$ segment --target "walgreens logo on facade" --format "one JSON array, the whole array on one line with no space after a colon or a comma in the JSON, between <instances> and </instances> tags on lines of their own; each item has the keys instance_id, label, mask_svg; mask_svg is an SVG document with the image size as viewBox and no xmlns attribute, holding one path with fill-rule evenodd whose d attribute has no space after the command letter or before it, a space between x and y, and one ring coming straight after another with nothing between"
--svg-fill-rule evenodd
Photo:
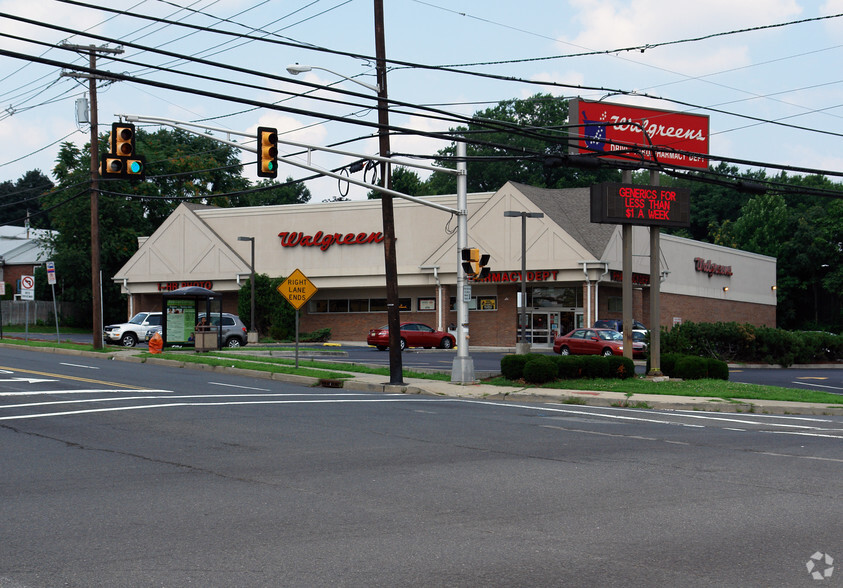
<instances>
[{"instance_id":1,"label":"walgreens logo on facade","mask_svg":"<svg viewBox=\"0 0 843 588\"><path fill-rule=\"evenodd\" d=\"M580 137L571 147L574 154L596 154L601 157L631 161L654 161L677 166L707 169L709 148L709 120L707 116L651 109L611 103L587 101L577 98L569 101L569 120L580 127L571 131ZM652 146L657 148L654 156Z\"/></svg>"},{"instance_id":2,"label":"walgreens logo on facade","mask_svg":"<svg viewBox=\"0 0 843 588\"><path fill-rule=\"evenodd\" d=\"M317 247L323 251L327 251L332 245L356 245L372 243L382 243L384 239L382 232L358 233L328 233L321 231L317 231L314 235L309 235L302 232L294 231L285 231L278 234L283 247Z\"/></svg>"}]
</instances>

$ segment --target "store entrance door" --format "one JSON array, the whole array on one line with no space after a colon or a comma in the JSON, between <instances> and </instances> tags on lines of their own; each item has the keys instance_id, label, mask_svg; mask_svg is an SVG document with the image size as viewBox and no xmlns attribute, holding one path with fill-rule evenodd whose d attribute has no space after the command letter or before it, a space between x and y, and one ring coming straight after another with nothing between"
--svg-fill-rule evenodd
<instances>
[{"instance_id":1,"label":"store entrance door","mask_svg":"<svg viewBox=\"0 0 843 588\"><path fill-rule=\"evenodd\" d=\"M554 312L533 311L528 315L527 334L527 339L533 347L548 348L552 346L554 337L559 331L559 312Z\"/></svg>"}]
</instances>

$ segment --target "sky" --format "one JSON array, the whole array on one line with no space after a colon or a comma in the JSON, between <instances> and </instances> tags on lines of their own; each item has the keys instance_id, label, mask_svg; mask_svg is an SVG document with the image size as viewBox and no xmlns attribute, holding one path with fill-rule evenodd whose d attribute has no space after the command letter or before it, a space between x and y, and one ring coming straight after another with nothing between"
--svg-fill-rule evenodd
<instances>
[{"instance_id":1,"label":"sky","mask_svg":"<svg viewBox=\"0 0 843 588\"><path fill-rule=\"evenodd\" d=\"M383 0L387 59L489 74L501 79L392 64L387 75L388 98L415 105L429 105L465 117L502 101L542 93L709 115L711 155L769 164L843 172L843 15L843 0L526 0ZM0 0L0 50L63 63L87 64L88 56L54 47L58 43L118 47L90 34L126 43L119 57L136 63L114 62L105 54L97 60L99 68L170 86L161 88L127 81L102 82L97 92L100 132L106 132L120 113L165 118L215 127L214 136L247 144L259 125L278 128L281 139L320 147L350 140L340 148L364 156L378 153L375 93L341 76L374 84L375 38L373 0L201 0L176 3L162 0L115 1L107 5L127 13L116 14L55 0ZM60 67L0 54L0 181L15 181L34 168L51 177L61 142L70 141L81 147L90 139L90 126L76 121L76 100L87 95L87 81L63 75ZM287 162L294 161L329 169L348 164L356 158L283 146L279 179L308 177L312 173ZM432 118L416 108L394 106L389 123L415 131L441 133L456 123ZM430 156L449 144L441 139L410 135L391 138L393 152ZM313 202L328 200L346 193L335 179L308 180ZM281 41L291 44L270 43L177 26L176 22ZM255 154L243 151L244 176L256 182ZM294 62L323 68L292 77L285 68ZM290 112L237 102L235 98L279 105ZM366 189L353 187L347 192L352 199L365 198ZM177 56L203 57L208 64L186 63ZM187 87L215 94L213 98L184 92ZM29 25L9 16L26 18L49 26ZM343 89L360 95L337 94L321 86ZM231 71L212 64L232 65L246 71ZM167 66L172 72L150 69L148 65ZM149 47L175 55L155 54ZM340 120L325 120L323 112ZM205 77L186 77L184 71Z\"/></svg>"}]
</instances>

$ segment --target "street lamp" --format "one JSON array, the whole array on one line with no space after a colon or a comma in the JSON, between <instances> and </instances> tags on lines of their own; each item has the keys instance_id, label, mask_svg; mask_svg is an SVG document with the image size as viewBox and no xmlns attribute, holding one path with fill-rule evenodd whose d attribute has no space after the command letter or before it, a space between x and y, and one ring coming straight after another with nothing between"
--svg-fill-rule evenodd
<instances>
[{"instance_id":1,"label":"street lamp","mask_svg":"<svg viewBox=\"0 0 843 588\"><path fill-rule=\"evenodd\" d=\"M255 321L255 238L246 236L238 236L237 241L247 241L251 242L250 284L251 288L250 328L248 335L248 343L258 343L258 336Z\"/></svg>"},{"instance_id":2,"label":"street lamp","mask_svg":"<svg viewBox=\"0 0 843 588\"><path fill-rule=\"evenodd\" d=\"M379 86L366 83L326 68L318 66L306 65L301 65L297 63L286 66L286 70L292 75L299 75L297 74L308 72L315 69L325 71L360 85L376 93L380 93L380 89Z\"/></svg>"},{"instance_id":3,"label":"street lamp","mask_svg":"<svg viewBox=\"0 0 843 588\"><path fill-rule=\"evenodd\" d=\"M526 218L544 218L544 213L538 212L516 211L504 211L504 217L520 217L522 220L521 268L521 296L520 315L521 331L520 340L516 346L516 354L523 354L529 353L530 349L530 344L526 339L526 307L527 303L526 292Z\"/></svg>"}]
</instances>

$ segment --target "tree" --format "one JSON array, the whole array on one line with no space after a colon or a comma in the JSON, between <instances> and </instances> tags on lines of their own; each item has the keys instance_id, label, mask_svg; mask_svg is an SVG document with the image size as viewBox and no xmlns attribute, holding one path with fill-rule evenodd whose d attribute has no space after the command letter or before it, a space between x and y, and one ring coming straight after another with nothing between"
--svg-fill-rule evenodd
<instances>
[{"instance_id":1,"label":"tree","mask_svg":"<svg viewBox=\"0 0 843 588\"><path fill-rule=\"evenodd\" d=\"M104 320L109 323L125 317L119 286L109 280L138 249L138 237L152 234L187 196L194 202L224 206L306 202L311 197L304 185L292 183L281 185L263 181L254 191L249 181L240 175L241 167L235 147L220 144L209 137L198 136L178 130L161 130L151 133L136 129L136 152L146 157L146 181L135 183L124 180L100 180L99 221ZM81 149L71 143L61 145L54 172L59 184L41 199L42 211L48 215L51 228L59 232L52 243L57 270L62 274L64 297L89 309L82 316L91 317L90 164L88 145ZM107 151L107 135L99 137L99 153Z\"/></svg>"},{"instance_id":2,"label":"tree","mask_svg":"<svg viewBox=\"0 0 843 588\"><path fill-rule=\"evenodd\" d=\"M285 278L279 277L271 278L266 274L255 274L255 328L250 324L251 318L251 285L247 280L241 287L238 293L238 314L250 330L255 330L264 335L272 330L284 336L289 336L295 332L295 309L283 297L277 290Z\"/></svg>"},{"instance_id":3,"label":"tree","mask_svg":"<svg viewBox=\"0 0 843 588\"><path fill-rule=\"evenodd\" d=\"M43 215L31 214L39 212L40 208L38 200L45 192L53 188L53 182L39 170L31 170L15 182L7 181L0 183L0 225L11 225L22 226L28 217L31 226L37 228L47 228L47 220Z\"/></svg>"},{"instance_id":4,"label":"tree","mask_svg":"<svg viewBox=\"0 0 843 588\"><path fill-rule=\"evenodd\" d=\"M566 154L568 150L568 138L566 128L568 109L567 100L546 94L537 94L525 100L506 100L491 108L475 113L470 125L451 129L452 133L462 134L469 142L467 146L467 192L495 192L509 180L542 188L561 188L587 186L604 181L619 180L619 172L611 169L585 170L572 167L550 167L545 165L545 156ZM453 175L434 171L426 183L426 194L447 194L456 192L456 180ZM456 146L452 144L436 153L439 157L438 165L454 169ZM503 129L499 122L508 123Z\"/></svg>"},{"instance_id":5,"label":"tree","mask_svg":"<svg viewBox=\"0 0 843 588\"><path fill-rule=\"evenodd\" d=\"M397 166L392 169L392 180L391 184L393 190L411 196L418 196L428 193L426 184L415 171L403 166ZM367 195L368 199L380 199L382 195L380 191L372 190Z\"/></svg>"}]
</instances>

